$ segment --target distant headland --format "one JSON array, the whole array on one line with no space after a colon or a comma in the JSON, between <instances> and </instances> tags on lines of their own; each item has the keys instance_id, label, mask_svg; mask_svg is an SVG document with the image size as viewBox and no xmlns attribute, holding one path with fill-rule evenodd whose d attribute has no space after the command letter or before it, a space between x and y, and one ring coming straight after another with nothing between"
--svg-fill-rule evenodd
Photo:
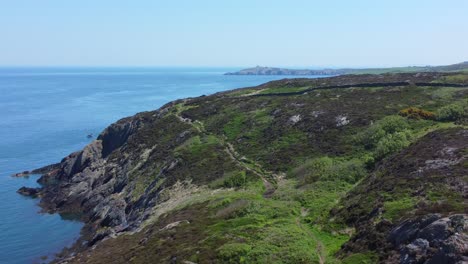
<instances>
[{"instance_id":1,"label":"distant headland","mask_svg":"<svg viewBox=\"0 0 468 264\"><path fill-rule=\"evenodd\" d=\"M354 69L350 68L338 69L292 69L269 67L256 66L256 67L244 69L236 72L229 72L224 75L304 75L302 76L311 75L331 75L354 74L369 74L392 73L424 72L440 72L463 71L468 71L468 61L451 65L439 66L415 66L403 67L381 68L372 68Z\"/></svg>"}]
</instances>

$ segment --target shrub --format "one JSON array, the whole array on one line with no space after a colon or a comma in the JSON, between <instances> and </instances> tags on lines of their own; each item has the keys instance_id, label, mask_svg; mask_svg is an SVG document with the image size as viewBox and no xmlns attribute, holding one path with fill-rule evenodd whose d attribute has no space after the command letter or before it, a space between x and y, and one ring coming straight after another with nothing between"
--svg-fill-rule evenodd
<instances>
[{"instance_id":1,"label":"shrub","mask_svg":"<svg viewBox=\"0 0 468 264\"><path fill-rule=\"evenodd\" d=\"M343 162L336 167L336 175L338 178L343 180L349 183L355 183L367 175L367 172L365 168L365 163L359 160L355 159L351 160L350 160Z\"/></svg>"},{"instance_id":2,"label":"shrub","mask_svg":"<svg viewBox=\"0 0 468 264\"><path fill-rule=\"evenodd\" d=\"M345 181L349 183L354 183L366 175L365 165L362 161L354 159L345 161L337 160L327 157L323 157L319 158L313 159L307 161L303 164L293 170L290 175L298 179L300 183L305 184L313 183L320 180L323 181Z\"/></svg>"},{"instance_id":3,"label":"shrub","mask_svg":"<svg viewBox=\"0 0 468 264\"><path fill-rule=\"evenodd\" d=\"M420 109L421 108L412 107L408 107L410 108L406 108L399 111L399 115L405 117L413 119L419 119L434 120L435 118L435 114L432 112Z\"/></svg>"},{"instance_id":4,"label":"shrub","mask_svg":"<svg viewBox=\"0 0 468 264\"><path fill-rule=\"evenodd\" d=\"M243 243L228 243L230 244L225 244L222 246L217 250L219 258L225 262L226 263L245 263L247 254L251 251L252 247L250 245Z\"/></svg>"},{"instance_id":5,"label":"shrub","mask_svg":"<svg viewBox=\"0 0 468 264\"><path fill-rule=\"evenodd\" d=\"M362 159L364 163L366 168L369 169L375 168L374 167L375 163L375 159L373 155L369 154L366 154Z\"/></svg>"},{"instance_id":6,"label":"shrub","mask_svg":"<svg viewBox=\"0 0 468 264\"><path fill-rule=\"evenodd\" d=\"M437 119L441 121L456 121L461 119L466 116L466 112L464 107L462 104L458 103L459 104L452 104L445 106L441 108L437 111Z\"/></svg>"},{"instance_id":7,"label":"shrub","mask_svg":"<svg viewBox=\"0 0 468 264\"><path fill-rule=\"evenodd\" d=\"M408 130L403 130L405 131L397 132L392 134L388 134L380 140L377 144L375 151L375 156L377 159L381 159L390 154L400 150L408 146L411 142L412 133Z\"/></svg>"},{"instance_id":8,"label":"shrub","mask_svg":"<svg viewBox=\"0 0 468 264\"><path fill-rule=\"evenodd\" d=\"M325 174L333 165L333 160L328 157L322 157L305 161L304 164L301 165L292 170L291 175L292 177L297 178L301 182L305 184L312 183L318 180L320 176Z\"/></svg>"},{"instance_id":9,"label":"shrub","mask_svg":"<svg viewBox=\"0 0 468 264\"><path fill-rule=\"evenodd\" d=\"M226 219L238 217L242 216L248 212L247 208L249 205L249 200L239 199L218 210L216 213L216 216L222 218Z\"/></svg>"},{"instance_id":10,"label":"shrub","mask_svg":"<svg viewBox=\"0 0 468 264\"><path fill-rule=\"evenodd\" d=\"M237 188L245 186L247 182L246 172L244 171L240 171L235 173L234 173L225 178L223 182L223 187L230 188Z\"/></svg>"},{"instance_id":11,"label":"shrub","mask_svg":"<svg viewBox=\"0 0 468 264\"><path fill-rule=\"evenodd\" d=\"M387 116L369 127L369 128L358 136L358 138L365 147L373 152L372 157L368 156L364 156L364 162L367 168L371 168L373 166L374 162L379 160L390 154L400 150L407 146L411 143L412 135L407 119L401 116Z\"/></svg>"},{"instance_id":12,"label":"shrub","mask_svg":"<svg viewBox=\"0 0 468 264\"><path fill-rule=\"evenodd\" d=\"M372 125L365 131L360 135L360 140L368 149L375 148L379 141L383 138L390 134L403 131L408 129L409 127L408 121L404 118L400 116L392 115L393 116L388 116L378 121Z\"/></svg>"}]
</instances>

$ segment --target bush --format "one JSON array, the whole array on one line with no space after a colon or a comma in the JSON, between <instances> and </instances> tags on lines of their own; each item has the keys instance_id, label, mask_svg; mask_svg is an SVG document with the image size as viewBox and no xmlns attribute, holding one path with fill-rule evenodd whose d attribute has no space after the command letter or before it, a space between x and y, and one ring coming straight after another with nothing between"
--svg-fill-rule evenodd
<instances>
[{"instance_id":1,"label":"bush","mask_svg":"<svg viewBox=\"0 0 468 264\"><path fill-rule=\"evenodd\" d=\"M306 184L315 182L331 168L333 164L333 160L328 157L322 157L305 161L304 164L301 165L292 170L290 176L297 178L301 182Z\"/></svg>"},{"instance_id":2,"label":"bush","mask_svg":"<svg viewBox=\"0 0 468 264\"><path fill-rule=\"evenodd\" d=\"M381 159L390 154L400 150L408 146L411 142L412 133L408 130L403 130L405 131L398 132L391 134L389 134L382 138L377 144L375 151L375 156L377 159Z\"/></svg>"},{"instance_id":3,"label":"bush","mask_svg":"<svg viewBox=\"0 0 468 264\"><path fill-rule=\"evenodd\" d=\"M405 117L413 119L419 119L434 120L436 116L435 115L434 113L429 111L423 110L419 108L413 107L408 107L410 108L406 108L399 111L399 115Z\"/></svg>"},{"instance_id":4,"label":"bush","mask_svg":"<svg viewBox=\"0 0 468 264\"><path fill-rule=\"evenodd\" d=\"M400 116L391 115L393 116L388 116L378 121L372 125L364 132L360 136L360 140L366 148L370 149L375 148L380 140L390 134L403 131L409 129L409 125L407 120Z\"/></svg>"},{"instance_id":5,"label":"bush","mask_svg":"<svg viewBox=\"0 0 468 264\"><path fill-rule=\"evenodd\" d=\"M372 157L368 156L364 156L364 162L367 168L371 168L375 162L390 154L400 150L407 146L411 143L412 135L407 119L401 116L387 116L369 127L367 130L360 134L358 138L365 147L373 152Z\"/></svg>"},{"instance_id":6,"label":"bush","mask_svg":"<svg viewBox=\"0 0 468 264\"><path fill-rule=\"evenodd\" d=\"M461 119L466 116L466 113L465 108L462 104L458 103L460 104L452 104L445 106L441 108L437 111L437 119L441 121L456 121Z\"/></svg>"},{"instance_id":7,"label":"bush","mask_svg":"<svg viewBox=\"0 0 468 264\"><path fill-rule=\"evenodd\" d=\"M247 254L253 249L250 245L242 243L228 243L230 244L225 244L219 248L218 247L217 253L218 251L218 257L226 263L245 263Z\"/></svg>"},{"instance_id":8,"label":"bush","mask_svg":"<svg viewBox=\"0 0 468 264\"><path fill-rule=\"evenodd\" d=\"M367 172L365 168L366 164L360 160L354 159L355 160L350 160L343 162L336 167L336 176L341 179L349 183L355 183L367 175Z\"/></svg>"},{"instance_id":9,"label":"bush","mask_svg":"<svg viewBox=\"0 0 468 264\"><path fill-rule=\"evenodd\" d=\"M327 157L323 157L319 158L313 159L307 161L303 164L291 171L290 176L298 179L301 184L309 184L320 180L323 181L335 181L339 180L348 182L349 183L354 183L365 176L367 172L366 173L364 162L355 159L344 161L337 160Z\"/></svg>"},{"instance_id":10,"label":"bush","mask_svg":"<svg viewBox=\"0 0 468 264\"><path fill-rule=\"evenodd\" d=\"M240 171L235 173L234 173L225 178L223 182L223 187L230 188L237 188L245 186L247 182L246 172L244 171Z\"/></svg>"}]
</instances>

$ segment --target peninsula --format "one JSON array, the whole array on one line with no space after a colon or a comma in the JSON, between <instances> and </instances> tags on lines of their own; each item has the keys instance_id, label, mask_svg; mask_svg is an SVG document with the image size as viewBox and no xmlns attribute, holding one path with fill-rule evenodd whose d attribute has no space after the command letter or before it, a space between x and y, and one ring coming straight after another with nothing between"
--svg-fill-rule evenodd
<instances>
[{"instance_id":1,"label":"peninsula","mask_svg":"<svg viewBox=\"0 0 468 264\"><path fill-rule=\"evenodd\" d=\"M468 61L466 62L444 66L416 66L406 67L384 68L375 68L353 69L349 68L341 69L291 69L267 67L256 66L256 67L244 69L236 72L227 73L224 75L288 75L292 76L297 75L311 76L318 75L331 75L354 74L368 74L391 73L423 72L441 72L464 71L468 71Z\"/></svg>"}]
</instances>

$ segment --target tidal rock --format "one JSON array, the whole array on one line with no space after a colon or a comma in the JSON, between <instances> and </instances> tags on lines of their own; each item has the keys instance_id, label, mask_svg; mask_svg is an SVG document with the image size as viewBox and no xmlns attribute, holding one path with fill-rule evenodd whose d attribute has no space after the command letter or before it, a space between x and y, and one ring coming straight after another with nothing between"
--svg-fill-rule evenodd
<instances>
[{"instance_id":1,"label":"tidal rock","mask_svg":"<svg viewBox=\"0 0 468 264\"><path fill-rule=\"evenodd\" d=\"M31 172L29 171L25 171L17 173L16 173L11 176L15 177L22 177L29 176Z\"/></svg>"},{"instance_id":2,"label":"tidal rock","mask_svg":"<svg viewBox=\"0 0 468 264\"><path fill-rule=\"evenodd\" d=\"M25 196L36 197L38 196L40 189L41 188L32 188L26 187L22 187L16 192L18 193Z\"/></svg>"}]
</instances>

